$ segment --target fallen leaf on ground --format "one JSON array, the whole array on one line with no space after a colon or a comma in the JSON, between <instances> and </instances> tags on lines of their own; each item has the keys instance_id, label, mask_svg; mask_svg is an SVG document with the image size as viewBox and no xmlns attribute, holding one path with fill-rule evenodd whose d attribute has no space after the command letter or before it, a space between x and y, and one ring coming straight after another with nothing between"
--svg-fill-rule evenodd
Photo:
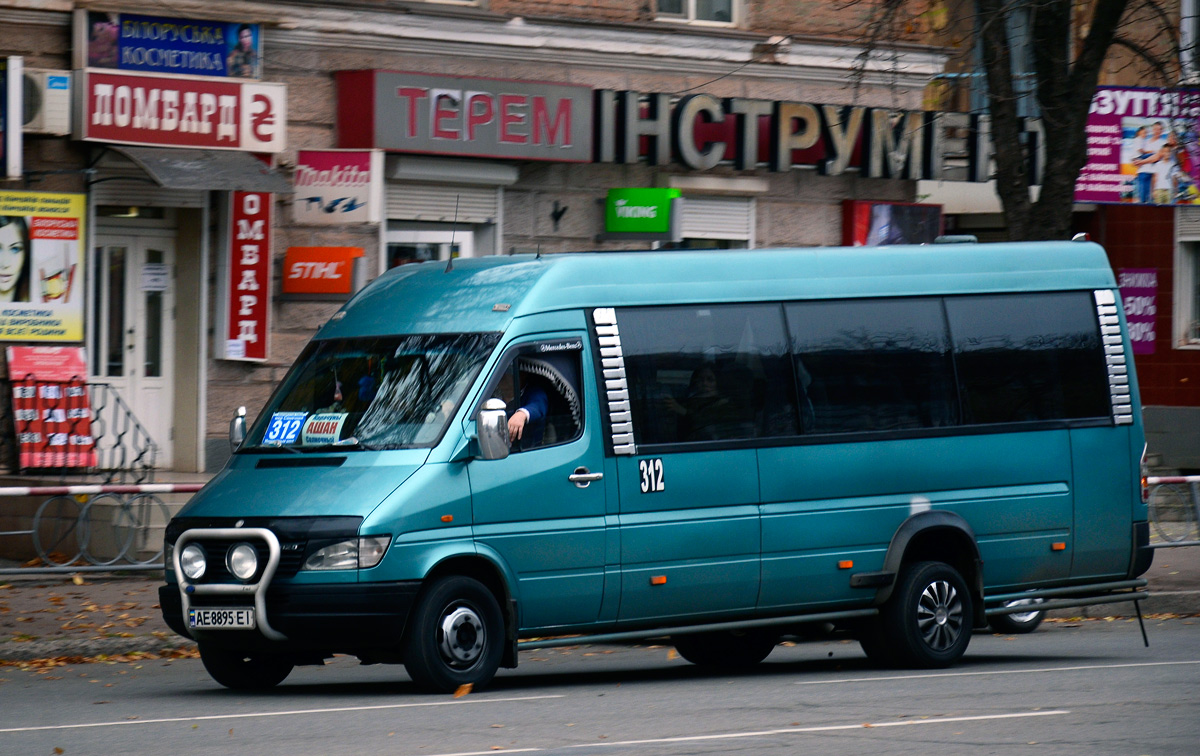
<instances>
[{"instance_id":1,"label":"fallen leaf on ground","mask_svg":"<svg viewBox=\"0 0 1200 756\"><path fill-rule=\"evenodd\" d=\"M468 683L462 685L457 688L453 695L453 698L460 698L467 695L472 692L474 684Z\"/></svg>"}]
</instances>

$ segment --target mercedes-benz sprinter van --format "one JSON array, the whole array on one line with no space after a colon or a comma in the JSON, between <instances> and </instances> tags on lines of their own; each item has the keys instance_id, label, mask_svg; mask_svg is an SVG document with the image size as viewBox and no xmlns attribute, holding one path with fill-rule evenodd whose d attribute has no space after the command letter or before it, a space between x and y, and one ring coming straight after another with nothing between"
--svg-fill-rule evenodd
<instances>
[{"instance_id":1,"label":"mercedes-benz sprinter van","mask_svg":"<svg viewBox=\"0 0 1200 756\"><path fill-rule=\"evenodd\" d=\"M973 629L1006 612L1138 598L1151 557L1138 465L1145 446L1133 361L1118 290L1103 249L1088 242L495 256L394 268L363 289L320 329L250 427L236 420L231 435L239 444L229 463L170 523L162 612L174 631L196 640L206 668L219 683L234 688L273 687L298 664L319 664L336 652L371 662L402 663L420 687L442 691L485 684L526 647L665 637L692 663L730 667L761 662L783 635L830 624L858 638L869 657L890 664L940 668L962 657Z\"/></svg>"}]
</instances>

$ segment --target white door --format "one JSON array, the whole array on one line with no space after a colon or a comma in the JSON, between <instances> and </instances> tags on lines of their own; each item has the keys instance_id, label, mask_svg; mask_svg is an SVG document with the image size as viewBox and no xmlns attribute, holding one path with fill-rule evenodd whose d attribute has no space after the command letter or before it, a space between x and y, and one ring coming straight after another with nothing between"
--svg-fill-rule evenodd
<instances>
[{"instance_id":1,"label":"white door","mask_svg":"<svg viewBox=\"0 0 1200 756\"><path fill-rule=\"evenodd\" d=\"M474 256L474 239L472 230L457 229L453 231L447 230L389 230L386 237L387 247L387 268L410 263L437 260L446 260Z\"/></svg>"},{"instance_id":2,"label":"white door","mask_svg":"<svg viewBox=\"0 0 1200 756\"><path fill-rule=\"evenodd\" d=\"M89 352L93 381L113 386L157 447L156 467L169 468L172 462L173 379L175 319L174 283L175 253L173 235L123 233L119 236L98 235L93 265L93 328Z\"/></svg>"}]
</instances>

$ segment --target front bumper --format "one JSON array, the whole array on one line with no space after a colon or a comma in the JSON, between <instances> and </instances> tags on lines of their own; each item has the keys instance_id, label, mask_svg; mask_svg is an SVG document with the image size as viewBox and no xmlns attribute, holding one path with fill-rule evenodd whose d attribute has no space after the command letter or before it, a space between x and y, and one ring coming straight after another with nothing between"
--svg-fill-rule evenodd
<instances>
[{"instance_id":1,"label":"front bumper","mask_svg":"<svg viewBox=\"0 0 1200 756\"><path fill-rule=\"evenodd\" d=\"M400 643L408 615L421 584L417 581L377 583L301 585L273 584L266 590L265 609L271 627L284 636L285 640L271 641L257 631L212 630L196 631L187 626L180 589L175 583L159 587L159 599L164 619L170 628L181 635L217 645L306 649L351 653L358 649L396 647ZM218 602L222 606L247 605L225 599Z\"/></svg>"},{"instance_id":2,"label":"front bumper","mask_svg":"<svg viewBox=\"0 0 1200 756\"><path fill-rule=\"evenodd\" d=\"M419 580L378 583L292 583L288 577L295 572L285 571L275 580L283 554L278 536L268 527L188 528L176 538L171 567L178 583L160 587L160 603L165 621L175 632L205 643L239 649L305 650L354 653L361 649L398 648L406 620L420 586ZM242 608L254 611L256 630L196 629L189 626L188 615L191 608ZM233 542L250 544L266 559L251 582L239 581L216 567ZM198 582L185 579L179 560L186 544L194 542L208 550L212 567Z\"/></svg>"}]
</instances>

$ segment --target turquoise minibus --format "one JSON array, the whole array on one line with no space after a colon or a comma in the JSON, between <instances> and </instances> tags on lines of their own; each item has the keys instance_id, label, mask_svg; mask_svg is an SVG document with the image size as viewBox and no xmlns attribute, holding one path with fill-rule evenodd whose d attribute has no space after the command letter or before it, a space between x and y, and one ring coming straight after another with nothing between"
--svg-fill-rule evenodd
<instances>
[{"instance_id":1,"label":"turquoise minibus","mask_svg":"<svg viewBox=\"0 0 1200 756\"><path fill-rule=\"evenodd\" d=\"M785 637L827 630L858 639L869 658L887 666L945 667L961 659L973 631L1006 614L1140 598L1152 557L1140 476L1145 444L1133 360L1118 291L1103 248L1087 241L1072 242L502 256L398 267L368 284L320 328L249 428L242 416L230 423L236 453L168 525L166 584L160 589L161 608L173 631L196 640L205 668L218 683L238 690L275 686L297 665L319 665L335 654L355 655L365 663L399 663L420 688L441 692L488 684L500 667L516 667L520 649L665 637L692 663L726 668L757 664Z\"/></svg>"}]
</instances>

